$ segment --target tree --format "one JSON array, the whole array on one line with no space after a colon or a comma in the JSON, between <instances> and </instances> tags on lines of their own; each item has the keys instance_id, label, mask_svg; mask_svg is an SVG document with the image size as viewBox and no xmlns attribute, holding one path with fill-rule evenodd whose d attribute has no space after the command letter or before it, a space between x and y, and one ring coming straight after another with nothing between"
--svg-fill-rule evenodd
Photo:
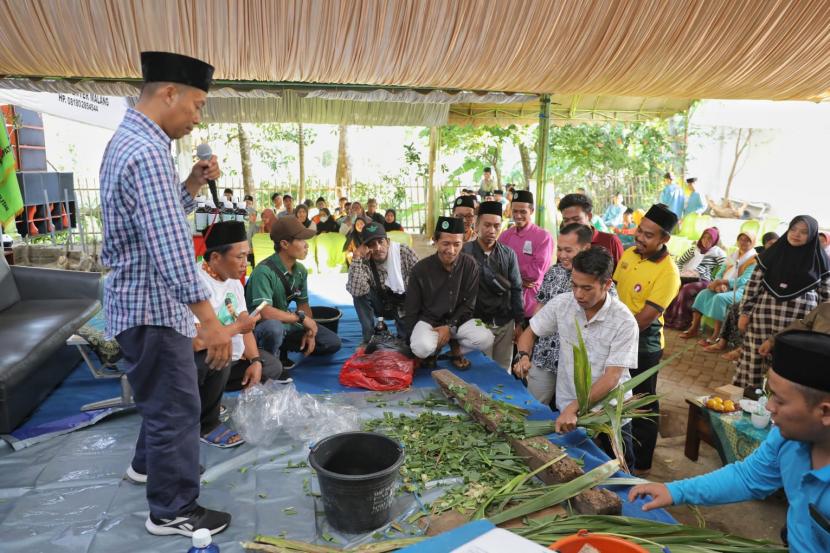
<instances>
[{"instance_id":1,"label":"tree","mask_svg":"<svg viewBox=\"0 0 830 553\"><path fill-rule=\"evenodd\" d=\"M254 147L261 158L274 172L287 168L289 164L296 159L298 163L298 199L304 199L306 182L305 171L305 147L314 143L317 134L311 129L305 128L302 123L288 125L274 123L276 124L262 124L257 126L262 138ZM297 145L297 153L296 158L292 153L287 153L287 144Z\"/></svg>"},{"instance_id":2,"label":"tree","mask_svg":"<svg viewBox=\"0 0 830 553\"><path fill-rule=\"evenodd\" d=\"M466 157L462 165L450 174L448 178L451 183L457 184L460 176L470 171L474 171L474 178L478 180L485 167L491 167L496 179L496 186L501 188L502 178L502 169L501 164L503 147L516 129L486 126L473 127L445 126L440 128L440 142L442 152L463 151ZM426 130L426 135L430 132Z\"/></svg>"},{"instance_id":3,"label":"tree","mask_svg":"<svg viewBox=\"0 0 830 553\"><path fill-rule=\"evenodd\" d=\"M256 188L252 174L252 166L250 140L247 132L242 123L237 123L237 136L239 144L240 155L244 193L248 195L254 196L256 192Z\"/></svg>"},{"instance_id":4,"label":"tree","mask_svg":"<svg viewBox=\"0 0 830 553\"><path fill-rule=\"evenodd\" d=\"M335 179L335 188L337 197L349 196L351 185L351 166L348 151L348 134L346 125L338 125L339 142L338 147L338 154Z\"/></svg>"},{"instance_id":5,"label":"tree","mask_svg":"<svg viewBox=\"0 0 830 553\"><path fill-rule=\"evenodd\" d=\"M298 158L299 168L299 198L304 199L306 195L305 190L305 183L306 185L305 176L305 141L303 124L298 122L297 127Z\"/></svg>"},{"instance_id":6,"label":"tree","mask_svg":"<svg viewBox=\"0 0 830 553\"><path fill-rule=\"evenodd\" d=\"M724 193L724 200L730 199L730 193L734 178L737 172L738 165L741 159L745 154L750 145L752 138L754 129L750 128L739 128L736 135L735 142L734 154Z\"/></svg>"}]
</instances>

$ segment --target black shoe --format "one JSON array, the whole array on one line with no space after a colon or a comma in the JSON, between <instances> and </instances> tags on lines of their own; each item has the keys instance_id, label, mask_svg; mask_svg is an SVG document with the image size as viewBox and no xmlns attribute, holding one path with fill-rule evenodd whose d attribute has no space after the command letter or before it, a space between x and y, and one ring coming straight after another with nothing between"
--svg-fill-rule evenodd
<instances>
[{"instance_id":1,"label":"black shoe","mask_svg":"<svg viewBox=\"0 0 830 553\"><path fill-rule=\"evenodd\" d=\"M204 528L209 530L212 535L223 531L230 525L231 517L229 513L207 509L197 505L195 509L190 512L172 519L155 518L151 513L145 523L145 527L148 532L156 536L179 535L191 537L195 530Z\"/></svg>"},{"instance_id":2,"label":"black shoe","mask_svg":"<svg viewBox=\"0 0 830 553\"><path fill-rule=\"evenodd\" d=\"M281 353L280 357L280 361L282 365L284 370L291 370L295 366L295 362L288 357L286 353Z\"/></svg>"},{"instance_id":3,"label":"black shoe","mask_svg":"<svg viewBox=\"0 0 830 553\"><path fill-rule=\"evenodd\" d=\"M125 479L131 483L137 485L145 485L147 482L147 475L139 472L133 468L130 463L127 470L125 475ZM206 470L204 466L199 464L200 475L204 474L205 470Z\"/></svg>"}]
</instances>

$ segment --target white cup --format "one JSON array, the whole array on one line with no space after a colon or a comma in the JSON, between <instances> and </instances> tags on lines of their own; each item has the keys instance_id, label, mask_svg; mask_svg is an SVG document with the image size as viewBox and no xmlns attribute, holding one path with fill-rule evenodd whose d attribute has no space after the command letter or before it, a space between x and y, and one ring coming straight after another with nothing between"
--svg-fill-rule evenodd
<instances>
[{"instance_id":1,"label":"white cup","mask_svg":"<svg viewBox=\"0 0 830 553\"><path fill-rule=\"evenodd\" d=\"M763 414L751 413L751 421L753 426L758 429L763 429L767 427L770 421L770 414L771 413L767 412Z\"/></svg>"}]
</instances>

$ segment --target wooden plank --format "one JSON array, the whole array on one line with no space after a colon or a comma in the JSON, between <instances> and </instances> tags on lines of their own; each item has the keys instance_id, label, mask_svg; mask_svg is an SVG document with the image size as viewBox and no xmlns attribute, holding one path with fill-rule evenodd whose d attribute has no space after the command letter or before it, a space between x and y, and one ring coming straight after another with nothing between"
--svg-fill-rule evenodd
<instances>
[{"instance_id":1,"label":"wooden plank","mask_svg":"<svg viewBox=\"0 0 830 553\"><path fill-rule=\"evenodd\" d=\"M432 373L433 378L447 397L454 398L471 417L490 431L504 436L509 442L515 453L523 458L532 469L536 469L561 455L566 451L542 436L522 439L511 437L507 429L525 421L520 417L504 411L500 404L474 385L468 383L448 370L437 370ZM580 514L621 514L622 500L615 494L603 488L595 488L586 491L573 499L573 506ZM557 484L570 481L585 473L572 457L566 457L538 474L539 478L547 484Z\"/></svg>"}]
</instances>

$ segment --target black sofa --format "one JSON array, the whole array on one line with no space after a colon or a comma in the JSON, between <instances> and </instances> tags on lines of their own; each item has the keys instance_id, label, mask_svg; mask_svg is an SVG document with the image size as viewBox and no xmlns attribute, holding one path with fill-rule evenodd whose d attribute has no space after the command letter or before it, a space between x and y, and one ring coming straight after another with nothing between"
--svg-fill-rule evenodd
<instances>
[{"instance_id":1,"label":"black sofa","mask_svg":"<svg viewBox=\"0 0 830 553\"><path fill-rule=\"evenodd\" d=\"M25 419L73 369L80 359L77 351L65 345L66 340L100 309L101 274L15 266L10 267L4 259L0 259L0 433L9 433Z\"/></svg>"}]
</instances>

